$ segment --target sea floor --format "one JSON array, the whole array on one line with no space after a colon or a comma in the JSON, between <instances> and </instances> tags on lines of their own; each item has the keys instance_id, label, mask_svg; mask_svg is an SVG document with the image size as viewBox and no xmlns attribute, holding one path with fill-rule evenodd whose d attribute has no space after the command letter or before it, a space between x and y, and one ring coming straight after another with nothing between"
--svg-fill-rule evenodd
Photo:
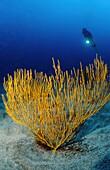
<instances>
[{"instance_id":1,"label":"sea floor","mask_svg":"<svg viewBox=\"0 0 110 170\"><path fill-rule=\"evenodd\" d=\"M64 147L60 149L55 153L51 150L49 150L35 143L33 138L28 132L27 128L19 125L13 122L11 118L6 114L1 98L0 101L0 170L110 170L110 101L96 114L87 120L82 127L78 135L76 142ZM0 93L4 92L1 86Z\"/></svg>"}]
</instances>

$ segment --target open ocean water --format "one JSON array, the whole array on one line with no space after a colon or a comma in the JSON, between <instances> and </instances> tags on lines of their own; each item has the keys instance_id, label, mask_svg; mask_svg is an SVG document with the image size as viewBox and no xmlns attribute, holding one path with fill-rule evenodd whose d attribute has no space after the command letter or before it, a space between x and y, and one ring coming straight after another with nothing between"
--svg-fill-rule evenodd
<instances>
[{"instance_id":1,"label":"open ocean water","mask_svg":"<svg viewBox=\"0 0 110 170\"><path fill-rule=\"evenodd\" d=\"M93 59L95 58L96 54L101 55L103 60L107 63L110 59L110 7L110 1L108 0L68 0L0 0L0 82L3 83L3 76L7 77L7 73L13 74L14 70L18 68L35 69L39 72L40 70L48 74L53 74L52 61L52 57L54 57L56 62L59 59L61 63L62 70L71 70L73 67L78 68L79 66L79 62L82 61L84 67L90 63L93 63ZM98 48L96 49L92 47L91 43L86 44L84 36L82 33L82 28L85 28L92 34L93 40Z\"/></svg>"}]
</instances>

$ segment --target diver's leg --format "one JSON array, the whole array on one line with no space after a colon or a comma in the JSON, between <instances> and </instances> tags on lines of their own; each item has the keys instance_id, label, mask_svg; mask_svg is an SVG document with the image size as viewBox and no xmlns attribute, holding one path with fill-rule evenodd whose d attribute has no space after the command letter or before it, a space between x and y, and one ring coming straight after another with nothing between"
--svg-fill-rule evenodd
<instances>
[{"instance_id":1,"label":"diver's leg","mask_svg":"<svg viewBox=\"0 0 110 170\"><path fill-rule=\"evenodd\" d=\"M92 38L91 43L92 47L96 49L97 49L95 42L94 42Z\"/></svg>"}]
</instances>

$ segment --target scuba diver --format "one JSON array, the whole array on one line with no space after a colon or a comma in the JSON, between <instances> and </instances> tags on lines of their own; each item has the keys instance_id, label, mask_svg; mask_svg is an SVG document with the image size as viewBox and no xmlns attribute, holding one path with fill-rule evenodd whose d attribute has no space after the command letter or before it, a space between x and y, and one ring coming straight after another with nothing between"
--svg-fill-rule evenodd
<instances>
[{"instance_id":1,"label":"scuba diver","mask_svg":"<svg viewBox=\"0 0 110 170\"><path fill-rule=\"evenodd\" d=\"M86 40L86 43L89 44L90 43L92 47L96 50L97 50L97 48L95 42L94 42L92 34L85 28L82 29L82 34L83 34Z\"/></svg>"}]
</instances>

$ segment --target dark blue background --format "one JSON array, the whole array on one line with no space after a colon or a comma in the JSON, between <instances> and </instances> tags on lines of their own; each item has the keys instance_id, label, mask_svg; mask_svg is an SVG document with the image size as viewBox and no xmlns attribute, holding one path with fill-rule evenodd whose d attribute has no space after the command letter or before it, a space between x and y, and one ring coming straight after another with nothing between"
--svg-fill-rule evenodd
<instances>
[{"instance_id":1,"label":"dark blue background","mask_svg":"<svg viewBox=\"0 0 110 170\"><path fill-rule=\"evenodd\" d=\"M79 67L79 62L82 61L84 66L90 64L88 63L93 63L96 53L102 56L103 60L107 63L110 58L110 0L94 0L90 1L86 0L0 0L0 82L3 82L3 77L7 75L7 73L14 74L12 72L18 68L34 69L45 72L49 74L53 73L52 63L51 58L54 56L55 60L59 59L61 63L62 70L70 69ZM98 48L98 51L95 51L91 46L84 43L84 38L82 34L82 29L83 27L87 28L93 35L96 44Z\"/></svg>"}]
</instances>

